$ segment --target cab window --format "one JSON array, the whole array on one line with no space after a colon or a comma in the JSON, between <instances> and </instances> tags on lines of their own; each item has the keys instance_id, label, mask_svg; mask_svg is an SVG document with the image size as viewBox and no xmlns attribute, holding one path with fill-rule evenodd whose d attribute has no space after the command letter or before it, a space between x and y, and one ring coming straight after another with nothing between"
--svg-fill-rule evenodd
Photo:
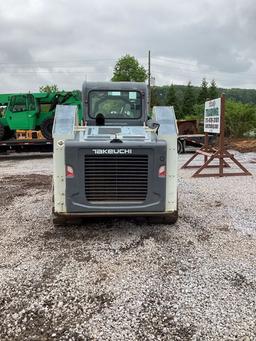
<instances>
[{"instance_id":1,"label":"cab window","mask_svg":"<svg viewBox=\"0 0 256 341\"><path fill-rule=\"evenodd\" d=\"M137 119L141 117L142 111L142 103L141 96L140 92L136 91L104 91L94 90L89 92L89 114L91 118L96 118L97 114L102 113L106 119L111 119L109 118L118 119Z\"/></svg>"},{"instance_id":2,"label":"cab window","mask_svg":"<svg viewBox=\"0 0 256 341\"><path fill-rule=\"evenodd\" d=\"M10 111L15 112L20 112L25 111L27 110L26 97L25 95L17 95L12 97L10 103Z\"/></svg>"},{"instance_id":3,"label":"cab window","mask_svg":"<svg viewBox=\"0 0 256 341\"><path fill-rule=\"evenodd\" d=\"M36 110L35 106L35 102L34 98L30 93L27 97L28 111L32 111Z\"/></svg>"}]
</instances>

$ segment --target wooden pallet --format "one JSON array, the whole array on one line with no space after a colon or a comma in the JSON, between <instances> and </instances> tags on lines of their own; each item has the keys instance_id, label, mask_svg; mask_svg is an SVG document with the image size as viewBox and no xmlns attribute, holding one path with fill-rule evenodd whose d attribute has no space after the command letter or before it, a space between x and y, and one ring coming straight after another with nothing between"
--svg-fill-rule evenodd
<instances>
[{"instance_id":1,"label":"wooden pallet","mask_svg":"<svg viewBox=\"0 0 256 341\"><path fill-rule=\"evenodd\" d=\"M45 139L45 138L42 134L40 130L16 130L16 139L19 140L28 140L37 139L42 140L40 139Z\"/></svg>"}]
</instances>

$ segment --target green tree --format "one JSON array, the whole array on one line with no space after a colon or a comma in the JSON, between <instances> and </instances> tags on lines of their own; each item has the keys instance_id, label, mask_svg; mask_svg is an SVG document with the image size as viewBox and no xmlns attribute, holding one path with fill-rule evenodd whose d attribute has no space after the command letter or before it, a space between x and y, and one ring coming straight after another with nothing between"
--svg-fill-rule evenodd
<instances>
[{"instance_id":1,"label":"green tree","mask_svg":"<svg viewBox=\"0 0 256 341\"><path fill-rule=\"evenodd\" d=\"M193 87L191 84L190 80L185 90L183 104L182 110L183 114L183 116L192 115L194 114L194 109L195 99Z\"/></svg>"},{"instance_id":2,"label":"green tree","mask_svg":"<svg viewBox=\"0 0 256 341\"><path fill-rule=\"evenodd\" d=\"M58 88L56 84L52 84L54 85L49 85L41 86L39 89L40 92L42 93L46 92L44 93L50 93L59 91L58 90Z\"/></svg>"},{"instance_id":3,"label":"green tree","mask_svg":"<svg viewBox=\"0 0 256 341\"><path fill-rule=\"evenodd\" d=\"M159 98L157 92L157 88L156 86L152 86L150 89L150 107L152 108L154 106L158 106L160 105Z\"/></svg>"},{"instance_id":4,"label":"green tree","mask_svg":"<svg viewBox=\"0 0 256 341\"><path fill-rule=\"evenodd\" d=\"M195 118L199 120L200 121L202 121L204 118L204 104L195 104L193 108L194 113L192 118Z\"/></svg>"},{"instance_id":5,"label":"green tree","mask_svg":"<svg viewBox=\"0 0 256 341\"><path fill-rule=\"evenodd\" d=\"M256 106L251 104L244 104L240 102L236 102L233 100L227 100L225 107L225 131L227 135L235 137L241 137L245 134L250 132L256 130Z\"/></svg>"},{"instance_id":6,"label":"green tree","mask_svg":"<svg viewBox=\"0 0 256 341\"><path fill-rule=\"evenodd\" d=\"M147 78L147 72L145 68L141 65L139 64L138 60L134 57L128 54L119 59L114 67L112 81L127 81L144 82Z\"/></svg>"},{"instance_id":7,"label":"green tree","mask_svg":"<svg viewBox=\"0 0 256 341\"><path fill-rule=\"evenodd\" d=\"M176 117L179 118L180 118L180 112L178 103L176 93L175 88L173 84L169 87L168 88L166 96L166 105L169 106L173 106L175 111Z\"/></svg>"},{"instance_id":8,"label":"green tree","mask_svg":"<svg viewBox=\"0 0 256 341\"><path fill-rule=\"evenodd\" d=\"M198 97L197 102L198 104L202 104L206 102L208 98L208 84L205 78L202 79L201 87Z\"/></svg>"},{"instance_id":9,"label":"green tree","mask_svg":"<svg viewBox=\"0 0 256 341\"><path fill-rule=\"evenodd\" d=\"M218 98L219 95L215 80L213 79L210 84L210 86L208 90L208 95L209 99L213 99Z\"/></svg>"}]
</instances>

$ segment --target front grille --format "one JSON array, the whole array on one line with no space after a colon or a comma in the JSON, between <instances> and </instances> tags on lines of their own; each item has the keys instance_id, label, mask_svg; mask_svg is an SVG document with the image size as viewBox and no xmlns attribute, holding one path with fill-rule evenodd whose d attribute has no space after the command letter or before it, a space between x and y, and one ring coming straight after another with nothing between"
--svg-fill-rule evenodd
<instances>
[{"instance_id":1,"label":"front grille","mask_svg":"<svg viewBox=\"0 0 256 341\"><path fill-rule=\"evenodd\" d=\"M148 155L119 155L103 156L85 155L85 193L86 197L89 202L141 202L146 201L148 185Z\"/></svg>"}]
</instances>

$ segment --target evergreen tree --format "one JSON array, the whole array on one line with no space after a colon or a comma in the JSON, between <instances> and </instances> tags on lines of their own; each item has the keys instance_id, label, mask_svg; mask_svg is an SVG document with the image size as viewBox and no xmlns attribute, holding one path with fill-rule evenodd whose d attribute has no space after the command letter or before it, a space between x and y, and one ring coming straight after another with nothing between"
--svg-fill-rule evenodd
<instances>
[{"instance_id":1,"label":"evergreen tree","mask_svg":"<svg viewBox=\"0 0 256 341\"><path fill-rule=\"evenodd\" d=\"M190 80L185 90L183 104L182 110L183 114L183 116L189 115L193 115L194 113L194 108L193 108L195 103L195 99L193 87L191 84Z\"/></svg>"},{"instance_id":2,"label":"evergreen tree","mask_svg":"<svg viewBox=\"0 0 256 341\"><path fill-rule=\"evenodd\" d=\"M150 105L151 109L153 106L159 106L159 98L157 92L157 88L156 86L152 86L150 89L150 103L151 101Z\"/></svg>"},{"instance_id":3,"label":"evergreen tree","mask_svg":"<svg viewBox=\"0 0 256 341\"><path fill-rule=\"evenodd\" d=\"M174 108L175 113L177 118L180 116L180 112L178 103L176 93L175 88L173 84L170 84L172 85L168 88L166 98L166 105L169 106L173 106Z\"/></svg>"},{"instance_id":4,"label":"evergreen tree","mask_svg":"<svg viewBox=\"0 0 256 341\"><path fill-rule=\"evenodd\" d=\"M197 102L198 104L202 104L206 102L208 99L208 84L205 78L202 79L201 87L198 97Z\"/></svg>"},{"instance_id":5,"label":"evergreen tree","mask_svg":"<svg viewBox=\"0 0 256 341\"><path fill-rule=\"evenodd\" d=\"M219 95L215 80L213 79L210 84L209 90L208 91L208 95L209 99L214 99L219 97Z\"/></svg>"}]
</instances>

